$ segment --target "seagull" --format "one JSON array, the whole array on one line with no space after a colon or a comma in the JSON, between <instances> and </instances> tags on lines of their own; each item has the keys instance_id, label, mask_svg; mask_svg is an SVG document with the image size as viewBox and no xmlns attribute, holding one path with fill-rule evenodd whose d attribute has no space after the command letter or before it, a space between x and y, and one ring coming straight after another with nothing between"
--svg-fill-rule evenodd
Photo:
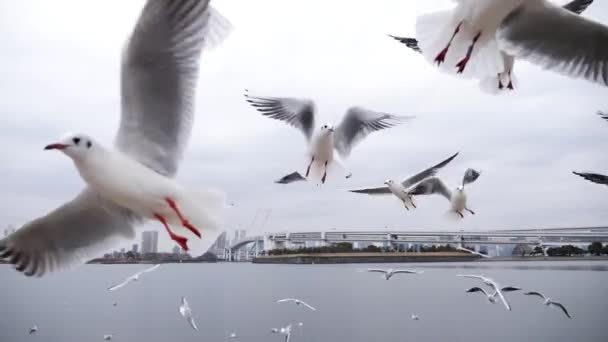
<instances>
[{"instance_id":1,"label":"seagull","mask_svg":"<svg viewBox=\"0 0 608 342\"><path fill-rule=\"evenodd\" d=\"M554 301L549 298L538 292L527 292L523 295L528 295L537 296L543 299L546 306L548 306L552 305L560 308L568 318L572 318L565 307L565 306L560 303Z\"/></svg>"},{"instance_id":2,"label":"seagull","mask_svg":"<svg viewBox=\"0 0 608 342\"><path fill-rule=\"evenodd\" d=\"M413 201L412 196L407 193L407 190L422 181L434 175L442 168L452 161L459 153L458 152L443 161L412 176L399 183L391 179L384 182L386 186L382 187L368 188L363 189L349 190L351 192L372 195L388 195L393 194L400 200L401 200L406 210L410 210L409 207L417 208Z\"/></svg>"},{"instance_id":3,"label":"seagull","mask_svg":"<svg viewBox=\"0 0 608 342\"><path fill-rule=\"evenodd\" d=\"M287 184L300 181L306 181L306 178L302 176L299 172L296 171L294 172L284 176L278 180L275 181L275 183L280 184Z\"/></svg>"},{"instance_id":4,"label":"seagull","mask_svg":"<svg viewBox=\"0 0 608 342\"><path fill-rule=\"evenodd\" d=\"M330 124L325 124L313 135L316 122L315 106L313 100L283 97L270 97L252 96L246 89L245 100L265 116L274 119L281 120L302 131L308 141L310 161L304 174L307 179L313 169L319 172L323 170L320 183L325 183L328 170L333 164L342 165L339 159L334 153L335 149L341 158L347 158L354 146L372 132L390 128L413 118L412 116L398 116L382 112L378 112L360 107L352 107L348 109L340 124L336 127ZM350 178L349 174L344 178Z\"/></svg>"},{"instance_id":5,"label":"seagull","mask_svg":"<svg viewBox=\"0 0 608 342\"><path fill-rule=\"evenodd\" d=\"M117 300L116 302L115 300L113 303L113 306L117 306L118 304Z\"/></svg>"},{"instance_id":6,"label":"seagull","mask_svg":"<svg viewBox=\"0 0 608 342\"><path fill-rule=\"evenodd\" d=\"M608 185L608 176L606 175L595 173L581 173L574 171L572 173L594 183L606 185Z\"/></svg>"},{"instance_id":7,"label":"seagull","mask_svg":"<svg viewBox=\"0 0 608 342\"><path fill-rule=\"evenodd\" d=\"M190 325L194 330L198 331L198 328L196 324L192 315L192 312L185 297L182 297L181 301L181 305L179 307L179 313L187 320Z\"/></svg>"},{"instance_id":8,"label":"seagull","mask_svg":"<svg viewBox=\"0 0 608 342\"><path fill-rule=\"evenodd\" d=\"M161 1L147 0L133 32L124 50L121 71L121 121L115 141L115 150L107 149L86 135L72 134L49 146L46 150L59 150L71 157L88 186L75 198L46 215L30 221L15 233L0 241L0 258L6 258L21 272L29 276L39 276L83 262L116 244L117 240L135 238L136 227L141 226L145 218L154 218L164 223L176 223L196 233L197 228L211 231L219 226L216 222L219 195L209 191L193 196L188 187L180 187L173 179L188 142L194 116L195 89L200 55L204 47L211 47L226 37L231 25L204 0ZM172 237L185 246L186 240L174 233Z\"/></svg>"},{"instance_id":9,"label":"seagull","mask_svg":"<svg viewBox=\"0 0 608 342\"><path fill-rule=\"evenodd\" d=\"M107 335L103 335L103 339L106 340L112 340L113 336L113 334L105 334Z\"/></svg>"},{"instance_id":10,"label":"seagull","mask_svg":"<svg viewBox=\"0 0 608 342\"><path fill-rule=\"evenodd\" d=\"M288 326L281 328L275 328L271 329L271 333L278 333L284 335L285 335L285 342L289 342L291 334L291 329L292 327L290 323Z\"/></svg>"},{"instance_id":11,"label":"seagull","mask_svg":"<svg viewBox=\"0 0 608 342\"><path fill-rule=\"evenodd\" d=\"M486 285L494 289L496 293L492 295L494 296L498 296L503 303L507 310L511 311L511 307L502 293L502 289L499 284L496 283L493 279L486 277L478 275L470 275L466 274L468 275L458 275L456 276L463 277L479 279ZM510 289L516 287L504 287ZM510 291L515 291L513 290L507 290ZM476 291L472 291L470 292L474 292ZM483 292L487 294L485 291ZM473 289L468 289L471 290Z\"/></svg>"},{"instance_id":12,"label":"seagull","mask_svg":"<svg viewBox=\"0 0 608 342\"><path fill-rule=\"evenodd\" d=\"M440 194L451 202L451 207L450 211L458 214L461 218L465 218L463 212L465 210L474 215L476 213L467 207L467 197L464 191L464 186L473 182L479 177L481 173L473 169L469 168L465 172L463 179L462 184L456 188L455 193L450 191L442 180L436 177L431 177L424 180L408 191L408 196L421 195Z\"/></svg>"},{"instance_id":13,"label":"seagull","mask_svg":"<svg viewBox=\"0 0 608 342\"><path fill-rule=\"evenodd\" d=\"M597 111L596 114L601 118L606 121L608 121L608 113L606 113L602 111Z\"/></svg>"},{"instance_id":14,"label":"seagull","mask_svg":"<svg viewBox=\"0 0 608 342\"><path fill-rule=\"evenodd\" d=\"M424 272L422 271L411 270L399 269L395 270L391 269L369 269L366 271L370 272L383 273L384 275L385 280L389 280L390 279L396 274L420 274Z\"/></svg>"},{"instance_id":15,"label":"seagull","mask_svg":"<svg viewBox=\"0 0 608 342\"><path fill-rule=\"evenodd\" d=\"M482 288L478 287L472 287L465 292L470 293L480 292L486 295L489 302L494 304L495 302L496 304L496 297L499 291L495 291L491 294L486 291ZM500 290L503 292L509 292L521 290L522 289L518 287L506 286L508 287L504 287Z\"/></svg>"},{"instance_id":16,"label":"seagull","mask_svg":"<svg viewBox=\"0 0 608 342\"><path fill-rule=\"evenodd\" d=\"M419 316L415 314L412 314L411 317L412 320L419 320Z\"/></svg>"},{"instance_id":17,"label":"seagull","mask_svg":"<svg viewBox=\"0 0 608 342\"><path fill-rule=\"evenodd\" d=\"M38 330L38 329L37 325L35 325L29 329L29 334L33 334L37 332Z\"/></svg>"},{"instance_id":18,"label":"seagull","mask_svg":"<svg viewBox=\"0 0 608 342\"><path fill-rule=\"evenodd\" d=\"M303 325L303 322L299 322L298 325L299 327L303 327L304 323Z\"/></svg>"},{"instance_id":19,"label":"seagull","mask_svg":"<svg viewBox=\"0 0 608 342\"><path fill-rule=\"evenodd\" d=\"M482 90L491 93L499 93L514 89L514 83L515 76L513 72L515 57L501 50L500 53L504 66L504 70L498 74L482 78L479 85ZM592 0L574 0L562 6L563 8L573 13L580 14L594 1ZM422 53L416 38L408 37L403 37L390 35L388 36L404 44L415 52Z\"/></svg>"},{"instance_id":20,"label":"seagull","mask_svg":"<svg viewBox=\"0 0 608 342\"><path fill-rule=\"evenodd\" d=\"M570 10L551 3L546 0L493 0L489 1L457 1L457 5L452 9L419 16L416 23L416 37L423 55L430 63L439 65L442 70L479 78L494 76L504 72L508 72L512 62L503 60L503 53L514 59L523 59L547 69L608 86L608 27L602 24L575 14Z\"/></svg>"},{"instance_id":21,"label":"seagull","mask_svg":"<svg viewBox=\"0 0 608 342\"><path fill-rule=\"evenodd\" d=\"M316 311L316 309L310 305L303 301L298 299L292 298L287 298L283 299L277 300L277 303L289 302L293 302L298 306L303 305L313 311Z\"/></svg>"},{"instance_id":22,"label":"seagull","mask_svg":"<svg viewBox=\"0 0 608 342\"><path fill-rule=\"evenodd\" d=\"M236 333L232 332L234 333L232 333L229 335L229 339L236 339L237 337Z\"/></svg>"},{"instance_id":23,"label":"seagull","mask_svg":"<svg viewBox=\"0 0 608 342\"><path fill-rule=\"evenodd\" d=\"M112 291L122 287L133 281L139 281L139 278L142 274L154 271L155 270L159 267L160 267L160 264L156 264L156 265L138 272L128 277L122 282L111 286L106 289ZM114 302L113 305L117 307L117 302Z\"/></svg>"},{"instance_id":24,"label":"seagull","mask_svg":"<svg viewBox=\"0 0 608 342\"><path fill-rule=\"evenodd\" d=\"M470 249L459 246L455 249L460 250L470 253L471 254L472 254L480 256L484 258L491 258L489 255L478 252L475 251Z\"/></svg>"}]
</instances>

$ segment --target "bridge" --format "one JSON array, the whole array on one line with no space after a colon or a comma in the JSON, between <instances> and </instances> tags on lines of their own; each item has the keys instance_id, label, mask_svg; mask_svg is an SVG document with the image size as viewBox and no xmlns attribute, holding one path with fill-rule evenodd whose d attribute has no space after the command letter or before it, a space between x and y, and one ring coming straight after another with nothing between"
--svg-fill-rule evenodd
<instances>
[{"instance_id":1,"label":"bridge","mask_svg":"<svg viewBox=\"0 0 608 342\"><path fill-rule=\"evenodd\" d=\"M246 237L234 243L226 249L230 261L234 252L254 242L254 248L250 249L248 255L257 256L261 250L267 251L278 248L295 248L314 244L319 246L343 242L381 243L385 245L416 244L460 244L489 245L522 244L526 245L564 245L568 244L579 245L594 242L608 243L608 227L600 227L547 228L512 230L456 231L340 231L333 230L329 231L295 232L267 233L261 236Z\"/></svg>"}]
</instances>

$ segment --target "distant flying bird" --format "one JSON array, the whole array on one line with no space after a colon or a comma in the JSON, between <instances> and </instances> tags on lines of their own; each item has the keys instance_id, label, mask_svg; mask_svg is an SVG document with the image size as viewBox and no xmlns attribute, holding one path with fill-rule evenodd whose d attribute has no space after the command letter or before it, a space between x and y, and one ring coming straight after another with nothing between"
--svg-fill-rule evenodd
<instances>
[{"instance_id":1,"label":"distant flying bird","mask_svg":"<svg viewBox=\"0 0 608 342\"><path fill-rule=\"evenodd\" d=\"M596 114L601 118L607 121L608 121L608 113L606 113L602 111L597 111Z\"/></svg>"},{"instance_id":2,"label":"distant flying bird","mask_svg":"<svg viewBox=\"0 0 608 342\"><path fill-rule=\"evenodd\" d=\"M128 277L122 282L111 286L106 289L112 291L122 287L133 281L139 281L139 278L142 274L154 271L155 270L159 267L160 267L160 264L156 264L156 265L138 272ZM116 306L118 302L114 302L114 306Z\"/></svg>"},{"instance_id":3,"label":"distant flying bird","mask_svg":"<svg viewBox=\"0 0 608 342\"><path fill-rule=\"evenodd\" d=\"M407 190L422 181L434 175L442 168L452 161L459 153L455 153L455 154L443 161L412 176L399 183L391 179L385 181L384 184L387 186L380 187L349 190L351 192L372 195L388 195L392 194L401 200L406 210L409 210L410 206L416 209L416 206L411 195L408 194Z\"/></svg>"},{"instance_id":4,"label":"distant flying bird","mask_svg":"<svg viewBox=\"0 0 608 342\"><path fill-rule=\"evenodd\" d=\"M192 200L187 187L178 186L174 178L190 136L195 110L195 93L201 52L226 37L231 25L204 0L161 1L149 0L145 4L123 51L121 70L121 118L114 149L105 149L84 135L74 135L67 139L48 145L47 149L60 150L73 159L88 186L75 198L46 215L30 221L15 233L0 241L0 258L5 258L15 265L17 270L29 276L41 276L49 272L82 263L122 239L132 239L136 234L136 227L142 225L145 217L154 218L156 214L172 222L208 229L216 228L215 220L193 220L203 215L215 217L215 211L207 207L212 196L201 202L199 196ZM185 215L184 220L178 220L177 210L171 209L173 203ZM82 107L81 112L88 115L87 109ZM173 201L163 201L163 196Z\"/></svg>"},{"instance_id":5,"label":"distant flying bird","mask_svg":"<svg viewBox=\"0 0 608 342\"><path fill-rule=\"evenodd\" d=\"M179 307L179 312L188 322L193 329L198 331L198 328L194 320L191 309L185 297L182 297L181 301L181 305Z\"/></svg>"},{"instance_id":6,"label":"distant flying bird","mask_svg":"<svg viewBox=\"0 0 608 342\"><path fill-rule=\"evenodd\" d=\"M388 280L392 278L395 274L420 274L424 272L422 271L411 270L399 269L394 270L392 269L369 269L366 271L376 273L382 273L384 276L385 280Z\"/></svg>"},{"instance_id":7,"label":"distant flying bird","mask_svg":"<svg viewBox=\"0 0 608 342\"><path fill-rule=\"evenodd\" d=\"M415 314L412 314L411 317L412 320L419 320L419 316Z\"/></svg>"},{"instance_id":8,"label":"distant flying bird","mask_svg":"<svg viewBox=\"0 0 608 342\"><path fill-rule=\"evenodd\" d=\"M489 255L474 251L474 250L469 249L459 246L455 249L459 250L464 251L468 253L480 256L484 258L491 258Z\"/></svg>"},{"instance_id":9,"label":"distant flying bird","mask_svg":"<svg viewBox=\"0 0 608 342\"><path fill-rule=\"evenodd\" d=\"M500 52L504 66L504 70L496 75L492 75L488 77L482 78L479 84L482 90L491 93L496 93L508 90L513 90L515 85L515 76L513 72L515 57L512 56L501 50ZM577 14L581 14L594 0L573 0L562 7L565 9ZM404 44L414 51L422 53L417 39L409 37L403 37L390 35L388 36Z\"/></svg>"},{"instance_id":10,"label":"distant flying bird","mask_svg":"<svg viewBox=\"0 0 608 342\"><path fill-rule=\"evenodd\" d=\"M115 300L113 303L113 306L117 306L118 304L117 300L116 302Z\"/></svg>"},{"instance_id":11,"label":"distant flying bird","mask_svg":"<svg viewBox=\"0 0 608 342\"><path fill-rule=\"evenodd\" d=\"M463 277L472 278L476 279L480 279L484 284L493 288L496 293L494 296L498 296L503 303L507 310L511 311L511 306L503 295L501 286L492 279L490 278L478 275L470 275L466 274L468 275L458 275L456 276ZM505 287L510 289L512 287ZM470 292L474 292L476 291L472 291Z\"/></svg>"},{"instance_id":12,"label":"distant flying bird","mask_svg":"<svg viewBox=\"0 0 608 342\"><path fill-rule=\"evenodd\" d=\"M308 308L313 311L316 311L316 308L315 308L303 301L298 299L292 298L287 298L283 299L277 300L277 303L292 302L296 304L298 306L302 305Z\"/></svg>"},{"instance_id":13,"label":"distant flying bird","mask_svg":"<svg viewBox=\"0 0 608 342\"><path fill-rule=\"evenodd\" d=\"M476 213L467 206L467 197L464 190L464 186L473 182L479 177L481 173L473 169L469 168L465 172L463 179L462 184L457 187L454 193L450 191L442 180L436 177L428 178L418 184L412 189L408 191L408 195L412 196L419 195L426 195L437 194L441 195L450 201L451 206L449 211L458 214L460 218L464 218L463 210L465 210L474 215Z\"/></svg>"},{"instance_id":14,"label":"distant flying bird","mask_svg":"<svg viewBox=\"0 0 608 342\"><path fill-rule=\"evenodd\" d=\"M278 180L275 181L275 183L280 184L287 184L300 181L306 181L306 178L302 176L299 172L296 171L294 172L284 176Z\"/></svg>"},{"instance_id":15,"label":"distant flying bird","mask_svg":"<svg viewBox=\"0 0 608 342\"><path fill-rule=\"evenodd\" d=\"M298 325L298 326L302 327L304 325L303 322L299 322Z\"/></svg>"},{"instance_id":16,"label":"distant flying bird","mask_svg":"<svg viewBox=\"0 0 608 342\"><path fill-rule=\"evenodd\" d=\"M342 159L348 157L353 147L370 133L393 127L414 117L408 116L398 116L382 112L378 112L359 107L352 107L347 111L340 124L336 127L330 124L324 124L314 133L317 120L313 100L283 97L264 97L251 95L246 90L245 97L246 101L263 115L273 119L281 120L302 131L307 140L310 160L304 175L307 179L312 171L321 174L321 183L325 183L328 171L333 164L342 165L333 152L336 150Z\"/></svg>"},{"instance_id":17,"label":"distant flying bird","mask_svg":"<svg viewBox=\"0 0 608 342\"><path fill-rule=\"evenodd\" d=\"M37 325L35 325L29 329L29 334L33 334L37 332L38 330L38 329Z\"/></svg>"},{"instance_id":18,"label":"distant flying bird","mask_svg":"<svg viewBox=\"0 0 608 342\"><path fill-rule=\"evenodd\" d=\"M488 301L491 303L496 303L496 297L498 293L497 291L492 292L494 293L489 293L485 290L479 287L472 287L465 292L469 293L473 293L480 292L487 296ZM522 289L518 287L508 286L501 289L502 292L509 292L521 290Z\"/></svg>"},{"instance_id":19,"label":"distant flying bird","mask_svg":"<svg viewBox=\"0 0 608 342\"><path fill-rule=\"evenodd\" d=\"M594 183L606 185L608 185L608 176L600 174L594 173L581 173L574 171L572 173Z\"/></svg>"},{"instance_id":20,"label":"distant flying bird","mask_svg":"<svg viewBox=\"0 0 608 342\"><path fill-rule=\"evenodd\" d=\"M113 334L105 334L107 335L103 335L103 339L106 340L112 340L113 336Z\"/></svg>"},{"instance_id":21,"label":"distant flying bird","mask_svg":"<svg viewBox=\"0 0 608 342\"><path fill-rule=\"evenodd\" d=\"M515 58L525 60L547 69L577 78L581 78L607 86L608 82L608 29L605 25L574 14L569 10L545 0L519 1L489 0L491 1L458 1L453 9L436 12L419 16L416 21L416 37L423 55L429 63L438 65L443 71L478 78L494 77L505 72L510 72ZM590 1L580 1L584 8Z\"/></svg>"},{"instance_id":22,"label":"distant flying bird","mask_svg":"<svg viewBox=\"0 0 608 342\"><path fill-rule=\"evenodd\" d=\"M236 333L232 332L234 333L232 333L229 335L229 339L236 339L237 337Z\"/></svg>"},{"instance_id":23,"label":"distant flying bird","mask_svg":"<svg viewBox=\"0 0 608 342\"><path fill-rule=\"evenodd\" d=\"M291 331L292 326L290 323L288 326L281 328L275 328L271 329L271 333L278 333L286 336L284 342L288 342L290 341Z\"/></svg>"},{"instance_id":24,"label":"distant flying bird","mask_svg":"<svg viewBox=\"0 0 608 342\"><path fill-rule=\"evenodd\" d=\"M558 302L556 302L547 297L546 297L542 294L538 292L527 292L523 294L525 295L538 296L544 300L544 305L548 306L552 305L561 309L566 316L571 319L572 318L565 307L565 306Z\"/></svg>"}]
</instances>

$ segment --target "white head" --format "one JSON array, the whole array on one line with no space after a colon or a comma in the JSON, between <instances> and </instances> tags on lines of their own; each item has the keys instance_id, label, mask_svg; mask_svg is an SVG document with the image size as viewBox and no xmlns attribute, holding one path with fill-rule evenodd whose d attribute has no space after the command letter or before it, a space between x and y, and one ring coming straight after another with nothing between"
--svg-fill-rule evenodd
<instances>
[{"instance_id":1,"label":"white head","mask_svg":"<svg viewBox=\"0 0 608 342\"><path fill-rule=\"evenodd\" d=\"M390 186L394 184L394 180L390 179L387 180L383 183L388 186Z\"/></svg>"},{"instance_id":2,"label":"white head","mask_svg":"<svg viewBox=\"0 0 608 342\"><path fill-rule=\"evenodd\" d=\"M330 134L334 132L334 126L328 123L321 126L321 132L323 133Z\"/></svg>"},{"instance_id":3,"label":"white head","mask_svg":"<svg viewBox=\"0 0 608 342\"><path fill-rule=\"evenodd\" d=\"M69 133L64 135L60 138L58 142L47 145L44 149L47 150L59 150L71 158L75 160L84 158L92 152L97 150L100 146L88 136L84 134L77 134Z\"/></svg>"},{"instance_id":4,"label":"white head","mask_svg":"<svg viewBox=\"0 0 608 342\"><path fill-rule=\"evenodd\" d=\"M458 191L462 192L464 189L465 188L461 185L460 185L455 189Z\"/></svg>"}]
</instances>

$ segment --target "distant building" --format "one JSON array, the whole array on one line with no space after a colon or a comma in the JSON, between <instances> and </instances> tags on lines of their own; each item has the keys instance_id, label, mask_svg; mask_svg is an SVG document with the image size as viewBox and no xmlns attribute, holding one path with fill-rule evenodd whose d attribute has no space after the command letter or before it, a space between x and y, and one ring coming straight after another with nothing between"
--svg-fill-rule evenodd
<instances>
[{"instance_id":1,"label":"distant building","mask_svg":"<svg viewBox=\"0 0 608 342\"><path fill-rule=\"evenodd\" d=\"M181 248L180 247L176 245L176 246L173 247L172 252L175 255L179 255L181 251Z\"/></svg>"},{"instance_id":2,"label":"distant building","mask_svg":"<svg viewBox=\"0 0 608 342\"><path fill-rule=\"evenodd\" d=\"M208 250L208 251L217 255L223 255L223 254L225 250L228 246L227 241L227 232L223 231L216 239L214 243L212 245Z\"/></svg>"},{"instance_id":3,"label":"distant building","mask_svg":"<svg viewBox=\"0 0 608 342\"><path fill-rule=\"evenodd\" d=\"M153 253L158 253L158 232L156 231L144 231L142 234L142 242L141 244L142 254Z\"/></svg>"},{"instance_id":4,"label":"distant building","mask_svg":"<svg viewBox=\"0 0 608 342\"><path fill-rule=\"evenodd\" d=\"M138 254L139 246L138 244L137 244L133 244L132 247L131 251L136 254L137 252Z\"/></svg>"},{"instance_id":5,"label":"distant building","mask_svg":"<svg viewBox=\"0 0 608 342\"><path fill-rule=\"evenodd\" d=\"M121 254L125 254L126 252L125 248L121 248L120 252Z\"/></svg>"}]
</instances>

